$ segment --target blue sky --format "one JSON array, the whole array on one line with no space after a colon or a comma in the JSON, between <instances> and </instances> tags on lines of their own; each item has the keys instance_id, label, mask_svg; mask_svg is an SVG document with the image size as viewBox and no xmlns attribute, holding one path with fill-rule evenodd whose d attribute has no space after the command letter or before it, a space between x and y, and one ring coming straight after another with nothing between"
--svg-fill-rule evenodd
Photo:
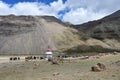
<instances>
[{"instance_id":1,"label":"blue sky","mask_svg":"<svg viewBox=\"0 0 120 80\"><path fill-rule=\"evenodd\" d=\"M14 4L20 2L41 2L47 4L52 3L50 2L58 1L56 0L2 0L5 2L9 4ZM65 3L66 0L61 0Z\"/></svg>"},{"instance_id":2,"label":"blue sky","mask_svg":"<svg viewBox=\"0 0 120 80\"><path fill-rule=\"evenodd\" d=\"M120 10L120 0L0 0L0 15L7 15L11 14L20 15L35 15L44 16L42 15L54 16L63 21L68 22L75 24L79 24L90 21L99 19L114 12L118 10Z\"/></svg>"}]
</instances>

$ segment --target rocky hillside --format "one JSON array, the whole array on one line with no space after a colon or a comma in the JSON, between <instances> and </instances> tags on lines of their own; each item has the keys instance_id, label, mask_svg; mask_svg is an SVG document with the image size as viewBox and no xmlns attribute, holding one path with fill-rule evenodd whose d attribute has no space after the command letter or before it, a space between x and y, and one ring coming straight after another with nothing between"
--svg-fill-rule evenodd
<instances>
[{"instance_id":1,"label":"rocky hillside","mask_svg":"<svg viewBox=\"0 0 120 80\"><path fill-rule=\"evenodd\" d=\"M94 52L99 52L104 51L102 52L108 51L118 50L120 50L120 11L118 11L114 13L99 20L93 21L79 25L74 25L67 22L63 22L52 16L18 16L12 15L4 16L0 16L0 54L44 54L48 46L50 46L51 49L55 51L64 51L69 50L69 52L78 52L76 53L83 52L90 52L90 51Z\"/></svg>"},{"instance_id":2,"label":"rocky hillside","mask_svg":"<svg viewBox=\"0 0 120 80\"><path fill-rule=\"evenodd\" d=\"M79 25L72 25L72 27L77 28L79 31L83 31L82 32L87 34L87 36L92 37L96 39L107 39L105 38L112 39L120 39L120 10L116 12L101 19L100 20L92 21Z\"/></svg>"},{"instance_id":3,"label":"rocky hillside","mask_svg":"<svg viewBox=\"0 0 120 80\"><path fill-rule=\"evenodd\" d=\"M54 17L52 16L20 16L11 15L7 16L0 16L0 54L40 54L45 53L46 50L49 45L51 49L52 47L52 50L64 49L72 47L81 43L79 38L80 38L78 34L77 30L66 27L65 26L63 23Z\"/></svg>"},{"instance_id":4,"label":"rocky hillside","mask_svg":"<svg viewBox=\"0 0 120 80\"><path fill-rule=\"evenodd\" d=\"M77 25L71 25L71 27L76 28L82 35L81 34L82 39L87 43L84 46L86 45L86 47L100 46L106 49L113 49L120 50L120 10L116 12L101 19L93 21L88 22L83 24Z\"/></svg>"}]
</instances>

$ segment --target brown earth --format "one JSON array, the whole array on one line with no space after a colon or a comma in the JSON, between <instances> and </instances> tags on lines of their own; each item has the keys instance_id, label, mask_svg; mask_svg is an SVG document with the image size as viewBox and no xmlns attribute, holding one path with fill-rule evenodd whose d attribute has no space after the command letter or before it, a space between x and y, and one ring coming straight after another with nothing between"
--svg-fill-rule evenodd
<instances>
[{"instance_id":1,"label":"brown earth","mask_svg":"<svg viewBox=\"0 0 120 80\"><path fill-rule=\"evenodd\" d=\"M115 62L119 60L120 60L120 56L119 54L117 55L109 55L102 57L99 59L86 60L74 61L69 62L71 63L65 62L67 63L61 63L58 65L53 65L50 63L46 61L31 61L25 62L24 60L22 61L16 61L8 62L10 61L0 63L0 80L120 80L120 65L117 64L120 64ZM91 70L91 66L97 64L99 62L104 63L106 67L106 70L99 72L92 72ZM8 58L10 57L6 57L6 59ZM3 57L2 58L3 60Z\"/></svg>"}]
</instances>

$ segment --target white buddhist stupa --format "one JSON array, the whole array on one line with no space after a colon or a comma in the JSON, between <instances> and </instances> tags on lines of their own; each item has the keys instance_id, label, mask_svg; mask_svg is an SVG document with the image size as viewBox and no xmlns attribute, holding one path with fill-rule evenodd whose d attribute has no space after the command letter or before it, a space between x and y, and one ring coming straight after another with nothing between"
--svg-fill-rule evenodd
<instances>
[{"instance_id":1,"label":"white buddhist stupa","mask_svg":"<svg viewBox=\"0 0 120 80\"><path fill-rule=\"evenodd\" d=\"M45 55L46 53L46 59L52 58L53 56L52 50L51 50L49 46L48 45L48 50L47 48Z\"/></svg>"}]
</instances>

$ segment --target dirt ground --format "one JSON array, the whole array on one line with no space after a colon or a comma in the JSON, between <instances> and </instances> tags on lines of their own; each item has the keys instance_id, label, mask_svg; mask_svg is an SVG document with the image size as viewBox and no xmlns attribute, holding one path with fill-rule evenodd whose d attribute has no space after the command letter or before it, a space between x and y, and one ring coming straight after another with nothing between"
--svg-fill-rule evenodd
<instances>
[{"instance_id":1,"label":"dirt ground","mask_svg":"<svg viewBox=\"0 0 120 80\"><path fill-rule=\"evenodd\" d=\"M120 80L120 54L117 55L110 55L102 57L99 59L84 60L74 61L69 62L61 63L58 65L53 65L49 62L45 61L31 61L25 62L24 60L18 61L9 61L9 57L5 56L6 57L0 56L0 80ZM107 69L105 71L97 72L93 72L89 69L91 69L91 65L92 66L99 62L104 63L106 65Z\"/></svg>"}]
</instances>

